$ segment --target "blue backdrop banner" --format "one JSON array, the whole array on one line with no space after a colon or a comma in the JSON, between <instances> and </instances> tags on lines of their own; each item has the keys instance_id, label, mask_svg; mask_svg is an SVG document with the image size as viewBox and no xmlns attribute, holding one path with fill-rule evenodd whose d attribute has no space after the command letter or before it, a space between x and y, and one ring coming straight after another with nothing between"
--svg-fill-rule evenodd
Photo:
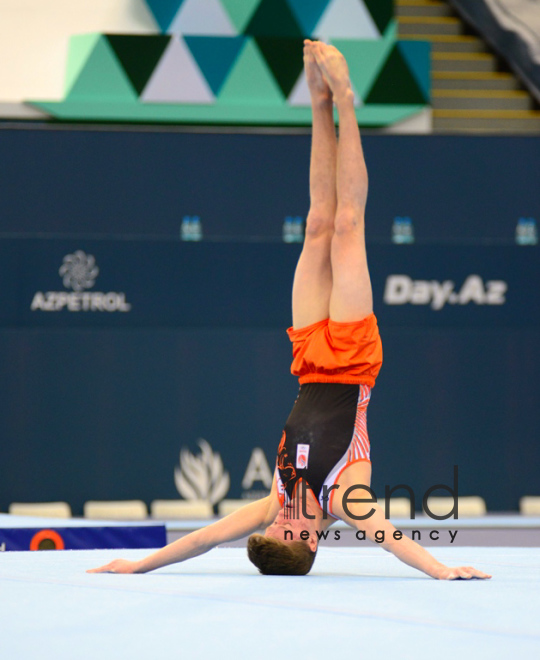
<instances>
[{"instance_id":1,"label":"blue backdrop banner","mask_svg":"<svg viewBox=\"0 0 540 660\"><path fill-rule=\"evenodd\" d=\"M50 126L45 130L0 130L0 153L9 154L2 174L0 235L159 238L178 240L184 216L200 218L204 237L225 240L262 240L281 241L285 217L305 217L309 206L308 173L311 135L245 135L195 134L157 130L80 130ZM513 241L519 217L540 219L540 203L537 172L540 137L381 136L367 135L362 140L370 177L366 228L368 240L389 242L395 217L411 217L417 242L428 241L465 244L472 241Z\"/></svg>"},{"instance_id":2,"label":"blue backdrop banner","mask_svg":"<svg viewBox=\"0 0 540 660\"><path fill-rule=\"evenodd\" d=\"M301 245L282 243L284 217L305 217L308 206L309 135L189 135L179 132L50 129L0 131L0 147L7 156L0 195L0 511L15 501L68 501L77 514L86 500L206 498L216 505L223 497L255 497L269 491L281 430L297 394L297 382L290 374L291 349L285 330L291 321L291 284ZM368 257L385 358L368 410L376 493L384 495L384 486L407 483L419 499L435 483L452 483L454 465L459 466L459 494L482 495L491 511L515 509L522 494L538 494L540 399L540 262L538 245L516 245L518 220L534 238L534 219L539 219L538 138L484 138L366 136L364 144L371 179L367 218ZM183 216L200 217L203 241L180 241ZM414 244L392 244L392 228L396 228L414 234Z\"/></svg>"}]
</instances>

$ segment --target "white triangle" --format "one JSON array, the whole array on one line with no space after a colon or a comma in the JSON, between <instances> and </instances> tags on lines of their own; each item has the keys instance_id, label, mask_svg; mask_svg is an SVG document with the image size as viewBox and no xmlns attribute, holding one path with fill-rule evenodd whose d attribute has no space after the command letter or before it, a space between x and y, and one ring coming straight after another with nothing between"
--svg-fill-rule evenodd
<instances>
[{"instance_id":1,"label":"white triangle","mask_svg":"<svg viewBox=\"0 0 540 660\"><path fill-rule=\"evenodd\" d=\"M305 72L306 71L302 71L289 96L287 102L290 106L297 107L307 107L311 106L311 98ZM363 103L353 84L351 83L354 95L354 107L360 107Z\"/></svg>"},{"instance_id":2,"label":"white triangle","mask_svg":"<svg viewBox=\"0 0 540 660\"><path fill-rule=\"evenodd\" d=\"M215 99L209 86L189 50L182 39L177 36L173 36L159 63L146 86L141 96L142 101L146 102L181 103L213 103Z\"/></svg>"},{"instance_id":3,"label":"white triangle","mask_svg":"<svg viewBox=\"0 0 540 660\"><path fill-rule=\"evenodd\" d=\"M231 36L237 36L237 32L231 22L229 17L218 0L184 0L184 1L169 28L168 32L173 34L194 35Z\"/></svg>"},{"instance_id":4,"label":"white triangle","mask_svg":"<svg viewBox=\"0 0 540 660\"><path fill-rule=\"evenodd\" d=\"M370 39L377 39L381 36L369 12L361 0L332 0L321 16L313 32L313 36L325 40L333 38Z\"/></svg>"},{"instance_id":5,"label":"white triangle","mask_svg":"<svg viewBox=\"0 0 540 660\"><path fill-rule=\"evenodd\" d=\"M302 72L294 86L287 100L288 104L294 107L311 106L311 99L306 77L305 71Z\"/></svg>"}]
</instances>

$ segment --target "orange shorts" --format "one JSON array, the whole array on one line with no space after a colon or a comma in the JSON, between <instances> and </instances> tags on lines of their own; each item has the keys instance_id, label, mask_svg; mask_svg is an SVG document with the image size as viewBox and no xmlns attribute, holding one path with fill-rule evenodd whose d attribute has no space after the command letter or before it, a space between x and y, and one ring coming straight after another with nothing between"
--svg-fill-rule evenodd
<instances>
[{"instance_id":1,"label":"orange shorts","mask_svg":"<svg viewBox=\"0 0 540 660\"><path fill-rule=\"evenodd\" d=\"M348 384L363 384L373 387L382 364L382 345L375 316L373 313L360 321L347 323L341 323L327 319L299 329L288 328L287 332L293 345L293 360L291 368L292 374L299 377L300 384L312 382L332 382Z\"/></svg>"}]
</instances>

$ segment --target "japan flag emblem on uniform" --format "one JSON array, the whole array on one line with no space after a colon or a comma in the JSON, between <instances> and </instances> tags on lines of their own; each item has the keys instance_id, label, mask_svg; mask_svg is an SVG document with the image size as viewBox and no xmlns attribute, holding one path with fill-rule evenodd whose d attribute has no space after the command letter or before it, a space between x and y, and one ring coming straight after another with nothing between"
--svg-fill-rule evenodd
<instances>
[{"instance_id":1,"label":"japan flag emblem on uniform","mask_svg":"<svg viewBox=\"0 0 540 660\"><path fill-rule=\"evenodd\" d=\"M298 469L305 469L308 465L308 461L310 445L306 444L297 444L296 467Z\"/></svg>"}]
</instances>

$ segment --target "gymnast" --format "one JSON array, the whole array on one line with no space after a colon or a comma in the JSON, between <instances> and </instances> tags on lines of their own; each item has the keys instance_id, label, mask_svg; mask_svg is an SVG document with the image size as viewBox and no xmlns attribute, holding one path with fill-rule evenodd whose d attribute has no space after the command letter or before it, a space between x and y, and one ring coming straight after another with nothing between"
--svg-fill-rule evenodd
<instances>
[{"instance_id":1,"label":"gymnast","mask_svg":"<svg viewBox=\"0 0 540 660\"><path fill-rule=\"evenodd\" d=\"M492 577L472 567L446 567L421 546L396 530L378 505L368 500L361 485L369 486L371 478L370 449L365 416L371 392L382 363L382 346L372 306L372 291L366 256L364 221L368 179L354 107L354 100L346 60L336 48L306 39L304 46L305 73L311 96L313 118L310 172L310 204L304 245L295 273L292 298L293 327L287 331L293 346L292 373L299 377L300 390L279 444L275 476L270 495L176 541L138 561L117 560L88 572L143 573L203 554L219 544L248 536L248 556L262 574L305 575L312 568L320 536L338 518L375 541L384 533L382 547L402 561L436 579L463 579ZM339 122L339 142L334 127L333 104L337 107ZM253 533L266 527L264 534Z\"/></svg>"}]
</instances>

